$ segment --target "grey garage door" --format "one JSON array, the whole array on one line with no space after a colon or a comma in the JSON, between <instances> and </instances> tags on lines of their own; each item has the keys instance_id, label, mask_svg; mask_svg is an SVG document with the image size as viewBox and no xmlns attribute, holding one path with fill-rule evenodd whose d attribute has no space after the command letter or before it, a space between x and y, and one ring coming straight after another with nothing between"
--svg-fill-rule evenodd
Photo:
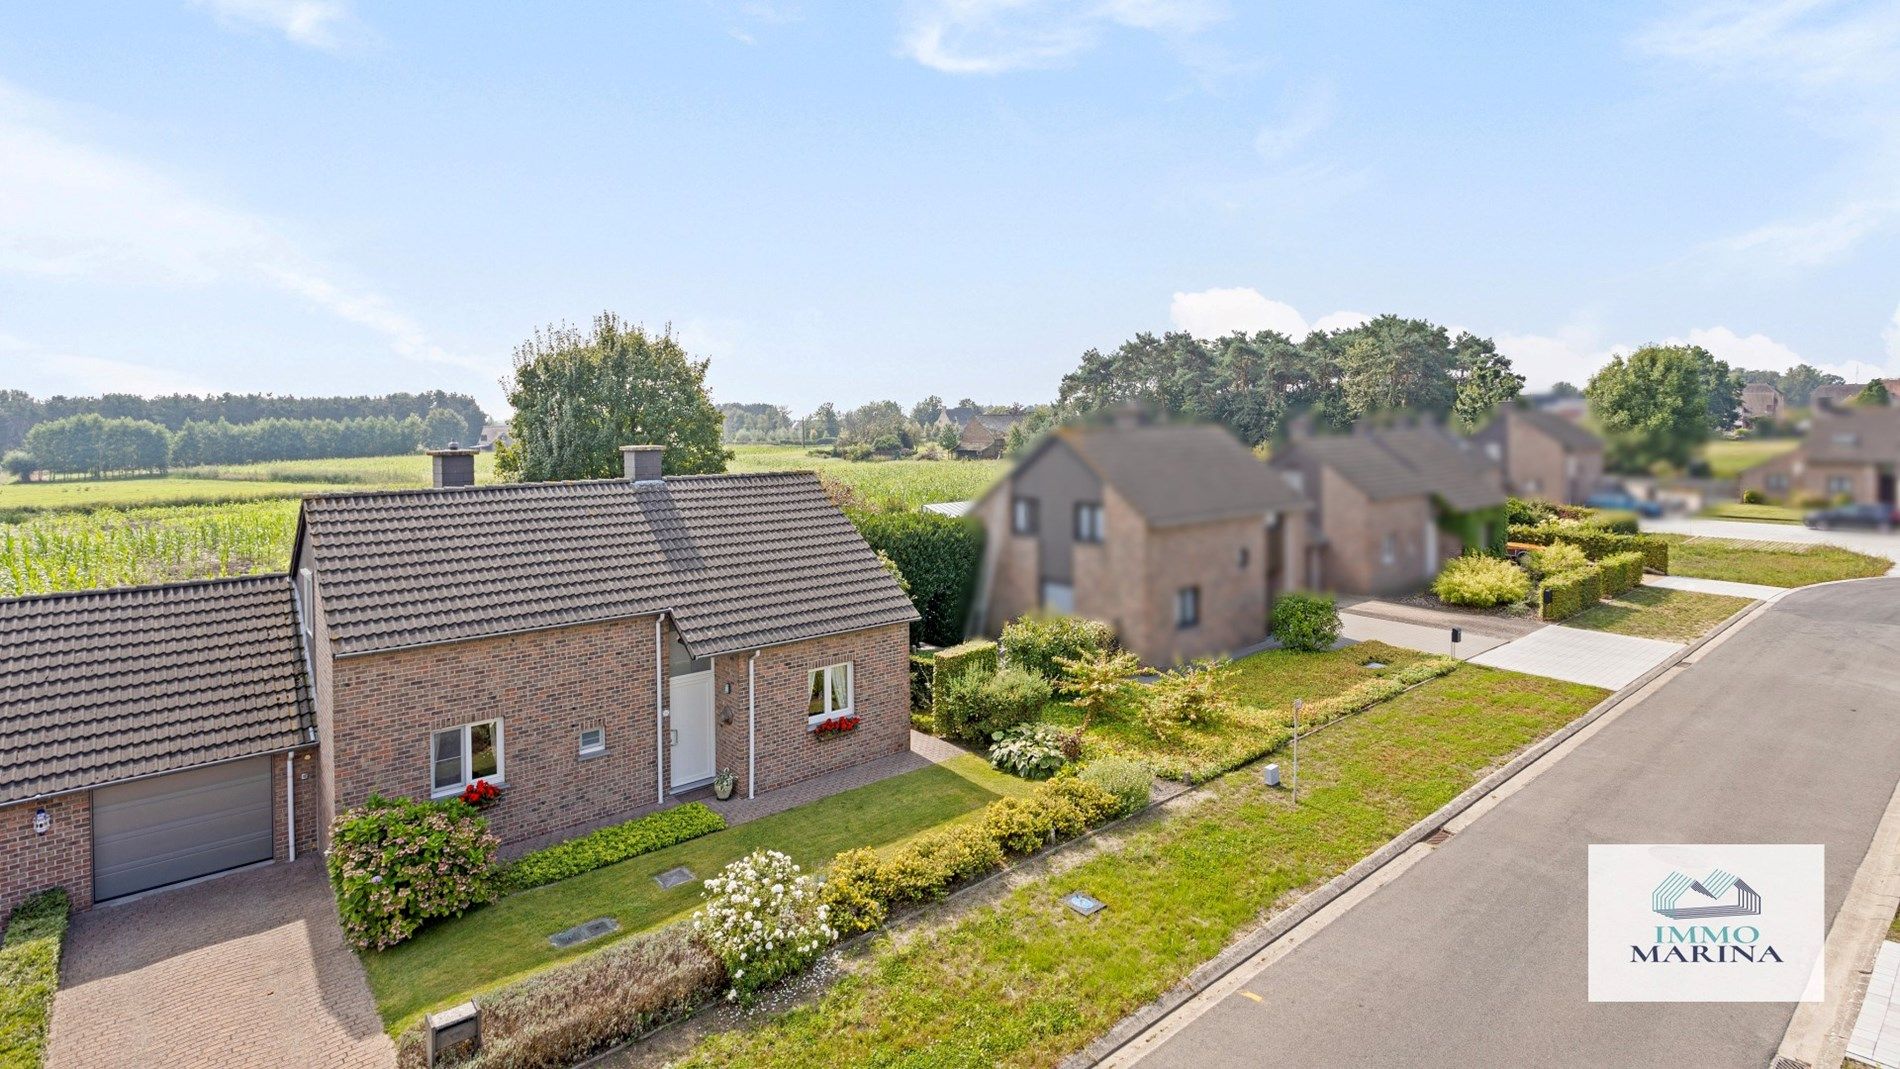
<instances>
[{"instance_id":1,"label":"grey garage door","mask_svg":"<svg viewBox=\"0 0 1900 1069\"><path fill-rule=\"evenodd\" d=\"M95 790L92 796L94 898L102 901L273 857L273 820L271 768L266 756L180 772Z\"/></svg>"}]
</instances>

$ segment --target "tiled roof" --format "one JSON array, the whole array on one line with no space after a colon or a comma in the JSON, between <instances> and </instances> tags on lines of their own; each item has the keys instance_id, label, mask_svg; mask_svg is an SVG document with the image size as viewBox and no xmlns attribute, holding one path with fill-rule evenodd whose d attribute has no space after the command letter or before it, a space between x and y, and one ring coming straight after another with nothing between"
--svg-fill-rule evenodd
<instances>
[{"instance_id":1,"label":"tiled roof","mask_svg":"<svg viewBox=\"0 0 1900 1069\"><path fill-rule=\"evenodd\" d=\"M1137 426L1077 427L1058 431L1058 438L1075 450L1096 474L1120 493L1150 524L1167 525L1308 508L1310 504L1280 473L1268 467L1220 426L1189 424Z\"/></svg>"},{"instance_id":2,"label":"tiled roof","mask_svg":"<svg viewBox=\"0 0 1900 1069\"><path fill-rule=\"evenodd\" d=\"M1512 410L1515 417L1521 419L1556 441L1566 449L1582 451L1601 451L1604 447L1603 440L1592 432L1573 421L1557 414L1528 407L1519 407Z\"/></svg>"},{"instance_id":3,"label":"tiled roof","mask_svg":"<svg viewBox=\"0 0 1900 1069\"><path fill-rule=\"evenodd\" d=\"M719 654L917 619L915 608L810 472L670 477L662 482L598 481L493 485L454 489L311 496L305 499L303 519L313 555L321 602L336 654L343 656L668 611L694 656Z\"/></svg>"},{"instance_id":4,"label":"tiled roof","mask_svg":"<svg viewBox=\"0 0 1900 1069\"><path fill-rule=\"evenodd\" d=\"M1291 448L1329 467L1371 499L1380 500L1422 493L1434 494L1455 510L1463 511L1500 505L1506 501L1499 474L1466 446L1439 429L1426 427L1362 429L1346 435L1320 435L1297 438Z\"/></svg>"},{"instance_id":5,"label":"tiled roof","mask_svg":"<svg viewBox=\"0 0 1900 1069\"><path fill-rule=\"evenodd\" d=\"M0 804L292 747L309 742L312 713L289 579L270 576L0 600Z\"/></svg>"}]
</instances>

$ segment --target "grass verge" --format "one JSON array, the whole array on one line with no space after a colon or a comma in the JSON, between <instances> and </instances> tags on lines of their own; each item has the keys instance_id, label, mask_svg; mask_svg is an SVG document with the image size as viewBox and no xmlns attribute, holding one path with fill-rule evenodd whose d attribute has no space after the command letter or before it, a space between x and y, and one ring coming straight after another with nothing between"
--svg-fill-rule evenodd
<instances>
[{"instance_id":1,"label":"grass verge","mask_svg":"<svg viewBox=\"0 0 1900 1069\"><path fill-rule=\"evenodd\" d=\"M1767 504L1751 504L1728 502L1707 506L1699 515L1708 518L1774 523L1801 524L1804 514L1803 510L1787 506Z\"/></svg>"},{"instance_id":2,"label":"grass verge","mask_svg":"<svg viewBox=\"0 0 1900 1069\"><path fill-rule=\"evenodd\" d=\"M1704 458L1709 462L1712 477L1719 479L1732 479L1747 469L1791 451L1802 443L1799 438L1764 438L1733 440L1720 439L1708 442L1703 449Z\"/></svg>"},{"instance_id":3,"label":"grass verge","mask_svg":"<svg viewBox=\"0 0 1900 1069\"><path fill-rule=\"evenodd\" d=\"M1893 567L1893 561L1829 545L1790 545L1774 548L1763 548L1724 539L1674 535L1658 535L1670 543L1670 574L1792 588L1823 582L1883 575Z\"/></svg>"},{"instance_id":4,"label":"grass verge","mask_svg":"<svg viewBox=\"0 0 1900 1069\"><path fill-rule=\"evenodd\" d=\"M676 866L687 866L700 880L757 848L780 849L809 870L849 847L891 845L936 826L963 818L1000 796L1027 794L1033 784L992 770L981 758L961 756L945 763L891 778L551 884L514 894L458 918L433 923L409 941L384 951L364 953L363 962L384 1023L392 1035L400 1032L426 1011L460 1002L471 995L691 912L699 904L698 880L663 891L653 877ZM617 934L564 951L549 946L547 936L603 915L617 918L621 927Z\"/></svg>"},{"instance_id":5,"label":"grass verge","mask_svg":"<svg viewBox=\"0 0 1900 1069\"><path fill-rule=\"evenodd\" d=\"M1308 739L1302 746L1302 803L1297 808L1249 774L1223 777L1201 804L1106 836L1100 853L1063 873L1030 881L998 901L903 939L881 937L847 957L847 975L815 1002L708 1038L683 1062L690 1066L1050 1066L1171 986L1296 894L1325 882L1460 792L1508 757L1581 714L1607 693L1598 689L1468 665ZM1092 919L1080 918L1061 905L1059 895L1083 887L1109 905Z\"/></svg>"},{"instance_id":6,"label":"grass verge","mask_svg":"<svg viewBox=\"0 0 1900 1069\"><path fill-rule=\"evenodd\" d=\"M54 996L58 988L60 955L69 915L69 902L65 891L56 889L25 899L6 920L4 942L0 947L0 1065L12 1069L34 1069L41 1064Z\"/></svg>"},{"instance_id":7,"label":"grass verge","mask_svg":"<svg viewBox=\"0 0 1900 1069\"><path fill-rule=\"evenodd\" d=\"M1746 598L1650 587L1638 587L1603 601L1564 622L1563 626L1686 643L1699 638L1751 602Z\"/></svg>"}]
</instances>

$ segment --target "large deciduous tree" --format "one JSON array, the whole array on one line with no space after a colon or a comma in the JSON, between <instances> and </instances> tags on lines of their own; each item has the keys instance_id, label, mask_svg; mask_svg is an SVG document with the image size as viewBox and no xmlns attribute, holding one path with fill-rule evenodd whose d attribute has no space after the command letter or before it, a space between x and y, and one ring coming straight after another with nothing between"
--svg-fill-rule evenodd
<instances>
[{"instance_id":1,"label":"large deciduous tree","mask_svg":"<svg viewBox=\"0 0 1900 1069\"><path fill-rule=\"evenodd\" d=\"M1626 356L1616 354L1589 382L1586 392L1593 418L1609 438L1612 464L1624 470L1642 470L1660 461L1679 467L1686 466L1695 450L1712 433L1710 355L1696 346L1645 346Z\"/></svg>"},{"instance_id":2,"label":"large deciduous tree","mask_svg":"<svg viewBox=\"0 0 1900 1069\"><path fill-rule=\"evenodd\" d=\"M1852 401L1857 405L1890 405L1892 400L1890 392L1882 379L1876 377L1871 379L1856 395Z\"/></svg>"},{"instance_id":3,"label":"large deciduous tree","mask_svg":"<svg viewBox=\"0 0 1900 1069\"><path fill-rule=\"evenodd\" d=\"M1451 412L1458 388L1453 374L1457 358L1445 329L1422 320L1413 320L1387 314L1343 334L1344 346L1340 356L1341 386L1347 406L1355 417L1404 409L1440 414Z\"/></svg>"},{"instance_id":4,"label":"large deciduous tree","mask_svg":"<svg viewBox=\"0 0 1900 1069\"><path fill-rule=\"evenodd\" d=\"M620 477L624 469L619 447L627 444L663 445L665 474L720 473L731 455L721 444L722 418L703 387L708 360L692 360L669 332L653 336L607 312L596 317L588 329L563 324L542 329L516 349L508 399L513 409L513 446L498 451L496 469L504 477L538 481Z\"/></svg>"}]
</instances>

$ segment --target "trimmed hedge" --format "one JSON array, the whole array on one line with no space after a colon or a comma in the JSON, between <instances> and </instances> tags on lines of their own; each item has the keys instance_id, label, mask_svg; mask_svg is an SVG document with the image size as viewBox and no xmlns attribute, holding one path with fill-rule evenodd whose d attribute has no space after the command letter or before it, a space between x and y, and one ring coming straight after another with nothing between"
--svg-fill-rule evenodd
<instances>
[{"instance_id":1,"label":"trimmed hedge","mask_svg":"<svg viewBox=\"0 0 1900 1069\"><path fill-rule=\"evenodd\" d=\"M1593 565L1546 578L1542 586L1541 618L1548 621L1562 620L1575 615L1595 605L1601 596L1600 573L1598 566Z\"/></svg>"},{"instance_id":2,"label":"trimmed hedge","mask_svg":"<svg viewBox=\"0 0 1900 1069\"><path fill-rule=\"evenodd\" d=\"M1317 652L1329 649L1337 639L1342 626L1334 599L1328 595L1303 592L1290 592L1278 597L1271 610L1270 633L1283 648L1305 652Z\"/></svg>"},{"instance_id":3,"label":"trimmed hedge","mask_svg":"<svg viewBox=\"0 0 1900 1069\"><path fill-rule=\"evenodd\" d=\"M909 657L910 707L913 712L933 712L932 687L936 664L934 652L921 652L913 651Z\"/></svg>"},{"instance_id":4,"label":"trimmed hedge","mask_svg":"<svg viewBox=\"0 0 1900 1069\"><path fill-rule=\"evenodd\" d=\"M1018 667L1008 666L989 673L967 671L953 676L937 690L933 719L939 735L985 746L996 733L1036 720L1052 699L1052 688L1042 677Z\"/></svg>"},{"instance_id":5,"label":"trimmed hedge","mask_svg":"<svg viewBox=\"0 0 1900 1069\"><path fill-rule=\"evenodd\" d=\"M555 882L726 828L725 818L702 803L694 802L612 826L525 855L506 867L499 880L504 893L511 893Z\"/></svg>"},{"instance_id":6,"label":"trimmed hedge","mask_svg":"<svg viewBox=\"0 0 1900 1069\"><path fill-rule=\"evenodd\" d=\"M1004 626L997 645L1003 664L1027 670L1053 682L1062 678L1062 670L1056 658L1082 659L1114 644L1113 630L1105 623L1076 616L1053 614L1031 614L1011 621Z\"/></svg>"},{"instance_id":7,"label":"trimmed hedge","mask_svg":"<svg viewBox=\"0 0 1900 1069\"><path fill-rule=\"evenodd\" d=\"M970 671L993 675L998 665L998 651L996 643L983 639L974 639L936 652L932 657L932 668L930 685L932 718L938 736L946 736L948 722L941 699L952 678Z\"/></svg>"},{"instance_id":8,"label":"trimmed hedge","mask_svg":"<svg viewBox=\"0 0 1900 1069\"><path fill-rule=\"evenodd\" d=\"M1555 542L1569 543L1580 547L1592 561L1596 561L1615 553L1633 551L1643 553L1645 567L1660 574L1668 574L1669 547L1667 542L1653 536L1620 534L1586 524L1568 524L1552 523L1532 526L1514 525L1509 529L1510 541L1547 546Z\"/></svg>"},{"instance_id":9,"label":"trimmed hedge","mask_svg":"<svg viewBox=\"0 0 1900 1069\"><path fill-rule=\"evenodd\" d=\"M689 924L677 923L650 933L635 935L481 996L483 1048L474 1058L457 1064L457 1069L551 1069L574 1065L599 1052L690 1013L716 996L725 985L725 969L694 935ZM426 1069L425 1022L406 1031L397 1039L397 1069Z\"/></svg>"},{"instance_id":10,"label":"trimmed hedge","mask_svg":"<svg viewBox=\"0 0 1900 1069\"><path fill-rule=\"evenodd\" d=\"M1609 555L1598 562L1601 592L1604 597L1613 597L1641 585L1644 572L1644 558L1640 552L1627 551Z\"/></svg>"},{"instance_id":11,"label":"trimmed hedge","mask_svg":"<svg viewBox=\"0 0 1900 1069\"><path fill-rule=\"evenodd\" d=\"M67 928L70 904L66 891L56 888L28 897L6 918L4 940L0 947L0 1066L36 1067L41 1064L54 996L57 990L63 938Z\"/></svg>"},{"instance_id":12,"label":"trimmed hedge","mask_svg":"<svg viewBox=\"0 0 1900 1069\"><path fill-rule=\"evenodd\" d=\"M912 641L945 646L961 641L975 591L982 553L983 527L971 517L949 517L921 511L871 512L859 509L847 514L871 548L887 554L910 585L909 595L922 619L912 626Z\"/></svg>"},{"instance_id":13,"label":"trimmed hedge","mask_svg":"<svg viewBox=\"0 0 1900 1069\"><path fill-rule=\"evenodd\" d=\"M1639 519L1636 513L1623 510L1604 510L1586 519L1587 524L1612 533L1636 536L1639 532Z\"/></svg>"}]
</instances>

